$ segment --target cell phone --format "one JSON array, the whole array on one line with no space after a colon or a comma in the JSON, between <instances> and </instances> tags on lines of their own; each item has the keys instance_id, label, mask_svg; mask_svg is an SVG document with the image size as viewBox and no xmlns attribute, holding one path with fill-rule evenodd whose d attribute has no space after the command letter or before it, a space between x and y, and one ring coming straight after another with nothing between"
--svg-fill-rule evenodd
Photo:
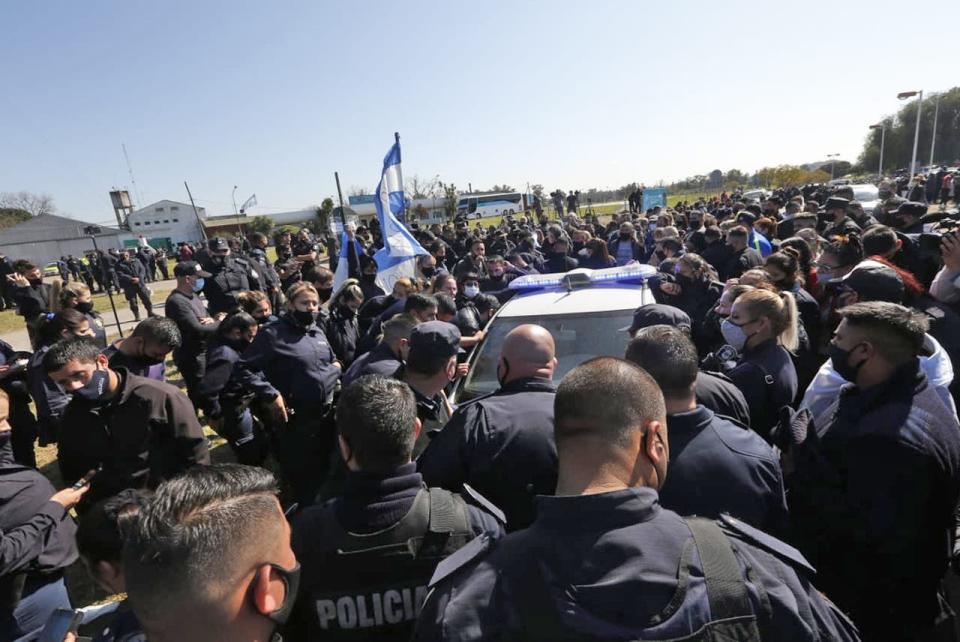
<instances>
[{"instance_id":1,"label":"cell phone","mask_svg":"<svg viewBox=\"0 0 960 642\"><path fill-rule=\"evenodd\" d=\"M73 490L78 490L90 484L92 480L98 473L102 471L103 465L99 464L96 469L92 469L72 486Z\"/></svg>"},{"instance_id":2,"label":"cell phone","mask_svg":"<svg viewBox=\"0 0 960 642\"><path fill-rule=\"evenodd\" d=\"M38 639L38 642L62 642L68 633L76 631L82 619L82 613L78 611L63 609L57 609L48 619Z\"/></svg>"}]
</instances>

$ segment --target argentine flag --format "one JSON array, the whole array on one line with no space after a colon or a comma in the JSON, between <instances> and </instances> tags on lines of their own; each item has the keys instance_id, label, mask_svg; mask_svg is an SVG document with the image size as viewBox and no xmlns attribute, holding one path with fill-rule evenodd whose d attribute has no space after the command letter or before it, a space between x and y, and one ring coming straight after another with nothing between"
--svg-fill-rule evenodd
<instances>
[{"instance_id":1,"label":"argentine flag","mask_svg":"<svg viewBox=\"0 0 960 642\"><path fill-rule=\"evenodd\" d=\"M401 169L401 159L399 138L392 147L384 159L382 175L376 191L374 203L378 214L384 245L374 256L378 269L377 283L388 295L392 290L394 283L401 278L411 278L415 277L416 257L428 253L416 240L398 218L403 216L405 205Z\"/></svg>"},{"instance_id":2,"label":"argentine flag","mask_svg":"<svg viewBox=\"0 0 960 642\"><path fill-rule=\"evenodd\" d=\"M333 283L333 291L336 292L340 287L349 277L348 249L350 241L346 231L343 231L341 239L339 257ZM361 244L354 239L357 261L363 252Z\"/></svg>"}]
</instances>

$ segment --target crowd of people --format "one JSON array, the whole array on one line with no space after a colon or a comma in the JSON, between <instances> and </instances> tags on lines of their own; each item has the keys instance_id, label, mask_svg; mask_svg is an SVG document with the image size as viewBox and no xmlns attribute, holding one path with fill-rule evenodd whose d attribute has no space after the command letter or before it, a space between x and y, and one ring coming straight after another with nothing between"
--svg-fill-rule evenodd
<instances>
[{"instance_id":1,"label":"crowd of people","mask_svg":"<svg viewBox=\"0 0 960 642\"><path fill-rule=\"evenodd\" d=\"M942 584L952 562L960 484L960 429L955 366L960 367L960 242L956 214L905 198L914 186L883 182L879 207L867 212L846 187L779 189L762 202L749 202L738 192L646 211L634 206L606 222L572 213L556 220L530 211L491 226L466 221L410 229L427 253L417 258L415 274L382 290L373 254L382 244L379 226L346 226L343 252L335 236L277 233L273 261L263 233L179 247L173 272L177 284L156 316L145 284L156 275L138 251L107 251L87 262L99 267L49 285L33 262L8 260L4 299L17 305L31 335L32 353L0 344L0 639L35 639L55 609L71 608L63 572L79 558L102 589L128 598L91 633L97 641L405 639L565 639L912 640L953 639L953 618ZM508 332L499 348L496 391L452 407L447 394L518 276L638 264L657 268L647 283L657 301L637 309L619 355L601 355L558 377L555 339L541 325L523 324ZM135 312L138 298L149 313L128 336L110 344L90 294L110 286L124 292ZM58 491L35 468L37 443L58 445L57 465L66 489ZM212 464L204 422L226 441L236 463ZM165 379L170 355L187 394ZM333 287L339 256L347 258L349 278Z\"/></svg>"}]
</instances>

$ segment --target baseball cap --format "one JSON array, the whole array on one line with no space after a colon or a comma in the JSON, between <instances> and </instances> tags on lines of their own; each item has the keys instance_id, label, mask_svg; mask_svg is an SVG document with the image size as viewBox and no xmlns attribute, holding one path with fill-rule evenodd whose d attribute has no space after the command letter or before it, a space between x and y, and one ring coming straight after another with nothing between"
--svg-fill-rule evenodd
<instances>
[{"instance_id":1,"label":"baseball cap","mask_svg":"<svg viewBox=\"0 0 960 642\"><path fill-rule=\"evenodd\" d=\"M229 246L225 238L219 237L215 237L208 240L208 248L212 251L221 251L228 250Z\"/></svg>"},{"instance_id":2,"label":"baseball cap","mask_svg":"<svg viewBox=\"0 0 960 642\"><path fill-rule=\"evenodd\" d=\"M927 205L921 202L907 201L899 204L896 210L889 212L889 214L894 215L899 214L916 217L922 217L927 213L928 209Z\"/></svg>"},{"instance_id":3,"label":"baseball cap","mask_svg":"<svg viewBox=\"0 0 960 642\"><path fill-rule=\"evenodd\" d=\"M452 324L441 321L428 321L417 326L412 330L409 341L410 352L419 352L423 351L440 356L450 357L458 354L461 335L459 329Z\"/></svg>"},{"instance_id":4,"label":"baseball cap","mask_svg":"<svg viewBox=\"0 0 960 642\"><path fill-rule=\"evenodd\" d=\"M837 209L846 209L849 204L850 200L842 197L830 196L827 200L824 206L824 210Z\"/></svg>"},{"instance_id":5,"label":"baseball cap","mask_svg":"<svg viewBox=\"0 0 960 642\"><path fill-rule=\"evenodd\" d=\"M879 262L868 259L860 262L854 269L842 278L831 281L840 283L845 287L856 292L861 300L880 301L899 303L903 300L905 289L903 281L894 269Z\"/></svg>"},{"instance_id":6,"label":"baseball cap","mask_svg":"<svg viewBox=\"0 0 960 642\"><path fill-rule=\"evenodd\" d=\"M689 331L692 325L689 315L682 310L671 305L653 303L641 306L634 311L633 321L630 326L618 329L632 334L643 328L655 325L668 325Z\"/></svg>"},{"instance_id":7,"label":"baseball cap","mask_svg":"<svg viewBox=\"0 0 960 642\"><path fill-rule=\"evenodd\" d=\"M194 261L183 261L176 264L174 268L174 276L178 277L189 276L198 276L203 278L207 278L211 276L211 274L203 270L198 262Z\"/></svg>"}]
</instances>

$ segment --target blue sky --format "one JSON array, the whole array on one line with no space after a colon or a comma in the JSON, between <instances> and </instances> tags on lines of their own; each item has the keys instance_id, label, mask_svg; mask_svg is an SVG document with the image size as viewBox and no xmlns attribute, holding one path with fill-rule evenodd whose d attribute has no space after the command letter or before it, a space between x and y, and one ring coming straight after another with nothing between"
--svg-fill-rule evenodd
<instances>
[{"instance_id":1,"label":"blue sky","mask_svg":"<svg viewBox=\"0 0 960 642\"><path fill-rule=\"evenodd\" d=\"M652 183L720 168L752 170L765 165L816 160L834 152L854 161L870 123L898 109L897 92L912 89L941 90L959 82L956 41L960 2L924 6L872 1L784 3L760 2L429 2L65 1L0 3L0 66L5 92L0 104L0 190L50 193L62 211L89 221L110 221L109 189L130 184L120 145L125 142L144 204L164 198L185 200L184 178L209 214L229 214L234 184L239 202L255 191L263 212L299 209L334 194L333 171L339 171L344 185L373 188L394 131L401 132L405 175L437 176L460 187L541 183L549 189L618 186L634 180Z\"/></svg>"}]
</instances>

